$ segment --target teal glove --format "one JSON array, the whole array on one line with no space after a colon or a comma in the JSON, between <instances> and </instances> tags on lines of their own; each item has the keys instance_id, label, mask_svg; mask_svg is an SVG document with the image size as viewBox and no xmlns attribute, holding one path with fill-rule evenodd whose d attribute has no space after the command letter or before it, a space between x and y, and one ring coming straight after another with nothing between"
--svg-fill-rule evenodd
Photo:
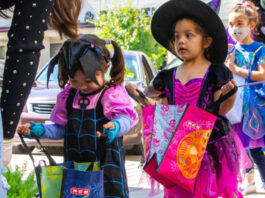
<instances>
[{"instance_id":1,"label":"teal glove","mask_svg":"<svg viewBox=\"0 0 265 198\"><path fill-rule=\"evenodd\" d=\"M114 123L115 126L114 129L103 129L103 134L107 134L108 136L108 141L105 143L109 144L112 143L112 142L115 138L120 130L120 127L119 122L115 121L110 121L113 123Z\"/></svg>"},{"instance_id":2,"label":"teal glove","mask_svg":"<svg viewBox=\"0 0 265 198\"><path fill-rule=\"evenodd\" d=\"M31 133L33 133L39 138L45 133L45 129L42 123L32 123L30 127L29 128ZM25 137L32 139L34 138L30 135L32 134L30 134Z\"/></svg>"}]
</instances>

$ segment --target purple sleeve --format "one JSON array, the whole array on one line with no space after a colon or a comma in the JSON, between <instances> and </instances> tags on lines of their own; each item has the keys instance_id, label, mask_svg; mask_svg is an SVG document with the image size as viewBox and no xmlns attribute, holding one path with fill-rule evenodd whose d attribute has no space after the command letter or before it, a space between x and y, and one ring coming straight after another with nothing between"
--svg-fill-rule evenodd
<instances>
[{"instance_id":1,"label":"purple sleeve","mask_svg":"<svg viewBox=\"0 0 265 198\"><path fill-rule=\"evenodd\" d=\"M65 127L61 125L57 124L43 124L44 128L45 128L45 132L41 137L41 139L46 139L59 140L64 138L65 131Z\"/></svg>"},{"instance_id":2,"label":"purple sleeve","mask_svg":"<svg viewBox=\"0 0 265 198\"><path fill-rule=\"evenodd\" d=\"M66 103L69 95L72 88L69 84L67 87L58 94L56 103L52 111L50 118L50 120L56 124L58 124L64 126L67 124L68 119L67 114Z\"/></svg>"},{"instance_id":3,"label":"purple sleeve","mask_svg":"<svg viewBox=\"0 0 265 198\"><path fill-rule=\"evenodd\" d=\"M119 116L124 115L129 117L131 121L131 126L129 127L132 127L136 125L138 121L138 115L126 90L122 85L118 85L116 86L108 89L105 93L101 101L102 104L104 109L104 115L110 120L112 120Z\"/></svg>"},{"instance_id":4,"label":"purple sleeve","mask_svg":"<svg viewBox=\"0 0 265 198\"><path fill-rule=\"evenodd\" d=\"M123 115L122 115L115 117L115 119L114 120L118 122L120 126L120 130L117 136L118 137L120 137L127 133L131 128L131 120L129 116Z\"/></svg>"}]
</instances>

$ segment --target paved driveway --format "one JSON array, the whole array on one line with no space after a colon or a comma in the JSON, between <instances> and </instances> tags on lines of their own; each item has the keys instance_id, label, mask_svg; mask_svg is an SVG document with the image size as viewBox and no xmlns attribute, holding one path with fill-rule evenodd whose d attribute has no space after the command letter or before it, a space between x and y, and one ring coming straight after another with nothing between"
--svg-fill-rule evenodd
<instances>
[{"instance_id":1,"label":"paved driveway","mask_svg":"<svg viewBox=\"0 0 265 198\"><path fill-rule=\"evenodd\" d=\"M143 198L148 197L149 192L148 185L146 182L142 182L139 186L139 182L142 175L142 171L139 167L139 163L141 158L141 156L128 156L130 155L126 156L126 164L125 162L128 179L128 183L130 192L130 198ZM33 172L33 167L29 157L28 155L13 155L12 159L10 164L12 169L14 169L16 165L21 166L25 163L27 163L27 170L26 174L29 174L32 170ZM247 198L265 198L265 192L262 193L249 195L244 197ZM261 191L261 183L258 172L256 170L255 173L255 178L258 188L259 186L258 190ZM38 161L42 159L46 159L42 156L38 155L34 155L34 156L36 160L36 164L38 164ZM54 156L55 161L58 162L63 162L63 157L59 156ZM163 193L161 190L161 192L151 198L163 198Z\"/></svg>"}]
</instances>

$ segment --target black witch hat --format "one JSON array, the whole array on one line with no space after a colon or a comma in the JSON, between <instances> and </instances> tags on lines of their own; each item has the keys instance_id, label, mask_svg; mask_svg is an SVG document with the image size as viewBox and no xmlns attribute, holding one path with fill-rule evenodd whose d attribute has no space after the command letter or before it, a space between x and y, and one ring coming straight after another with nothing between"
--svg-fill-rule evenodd
<instances>
[{"instance_id":1,"label":"black witch hat","mask_svg":"<svg viewBox=\"0 0 265 198\"><path fill-rule=\"evenodd\" d=\"M227 53L227 38L224 26L221 20L218 16L213 9L211 9L208 5L204 3L199 0L170 0L161 6L154 14L151 25L151 29L153 36L157 42L176 55L174 51L169 46L170 41L173 36L173 25L180 19L185 17L194 19L200 23L207 32L213 39L213 43L212 44L213 48L210 52L210 61L214 63L224 63Z\"/></svg>"}]
</instances>

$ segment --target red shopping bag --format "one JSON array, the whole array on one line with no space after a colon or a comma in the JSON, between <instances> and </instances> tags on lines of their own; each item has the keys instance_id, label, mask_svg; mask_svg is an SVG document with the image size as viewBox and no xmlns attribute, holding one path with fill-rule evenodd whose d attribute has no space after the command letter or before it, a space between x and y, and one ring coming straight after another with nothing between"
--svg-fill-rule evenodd
<instances>
[{"instance_id":1,"label":"red shopping bag","mask_svg":"<svg viewBox=\"0 0 265 198\"><path fill-rule=\"evenodd\" d=\"M168 188L178 185L190 192L193 193L196 177L198 173L202 159L204 155L208 141L217 117L208 112L195 106L189 105L182 106L174 105L156 105L154 109L153 118L153 122L147 124L152 125L151 130L151 141L149 145L150 149L149 151L150 155L144 167L144 169L149 175ZM143 117L143 122L146 120Z\"/></svg>"}]
</instances>

